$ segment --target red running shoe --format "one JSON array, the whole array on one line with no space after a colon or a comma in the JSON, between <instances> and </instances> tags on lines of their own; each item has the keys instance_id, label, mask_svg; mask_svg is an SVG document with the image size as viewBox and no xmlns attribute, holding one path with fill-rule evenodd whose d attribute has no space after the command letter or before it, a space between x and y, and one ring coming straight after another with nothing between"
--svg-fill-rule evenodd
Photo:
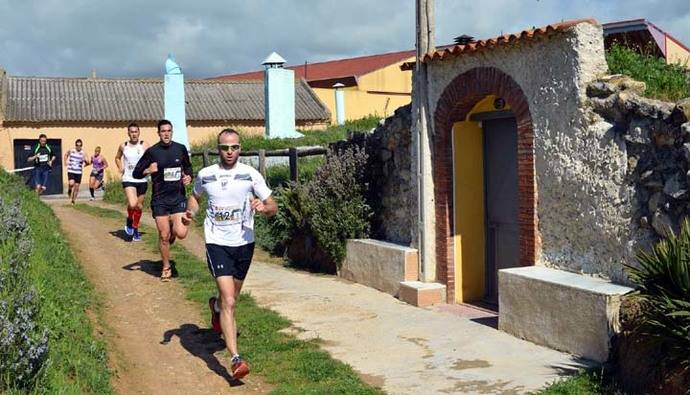
<instances>
[{"instance_id":1,"label":"red running shoe","mask_svg":"<svg viewBox=\"0 0 690 395\"><path fill-rule=\"evenodd\" d=\"M222 329L220 321L220 313L215 311L215 306L217 298L215 297L211 297L208 302L209 308L211 312L211 320L212 328L215 332L220 333L222 333Z\"/></svg>"},{"instance_id":2,"label":"red running shoe","mask_svg":"<svg viewBox=\"0 0 690 395\"><path fill-rule=\"evenodd\" d=\"M232 375L233 379L239 380L249 374L250 370L249 365L245 361L238 358L239 359L233 362L231 367Z\"/></svg>"}]
</instances>

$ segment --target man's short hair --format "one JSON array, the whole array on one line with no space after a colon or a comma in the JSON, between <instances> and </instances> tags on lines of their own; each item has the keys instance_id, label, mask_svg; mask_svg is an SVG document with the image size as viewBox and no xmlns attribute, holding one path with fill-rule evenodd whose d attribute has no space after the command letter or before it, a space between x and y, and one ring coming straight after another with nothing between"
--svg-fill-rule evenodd
<instances>
[{"instance_id":1,"label":"man's short hair","mask_svg":"<svg viewBox=\"0 0 690 395\"><path fill-rule=\"evenodd\" d=\"M169 120L165 119L161 119L157 124L157 130L160 131L160 127L164 125L170 125L172 129L172 124Z\"/></svg>"},{"instance_id":2,"label":"man's short hair","mask_svg":"<svg viewBox=\"0 0 690 395\"><path fill-rule=\"evenodd\" d=\"M139 125L137 123L133 122L131 122L127 127L128 130L133 127L137 128L138 129L139 129Z\"/></svg>"},{"instance_id":3,"label":"man's short hair","mask_svg":"<svg viewBox=\"0 0 690 395\"><path fill-rule=\"evenodd\" d=\"M241 137L239 132L231 128L227 128L225 129L224 129L218 134L217 139L217 143L220 143L220 137L224 134L234 134L238 136L239 139Z\"/></svg>"},{"instance_id":4,"label":"man's short hair","mask_svg":"<svg viewBox=\"0 0 690 395\"><path fill-rule=\"evenodd\" d=\"M75 145L80 143L83 144L82 140L81 139L77 139L75 142Z\"/></svg>"},{"instance_id":5,"label":"man's short hair","mask_svg":"<svg viewBox=\"0 0 690 395\"><path fill-rule=\"evenodd\" d=\"M39 136L39 139L44 138L48 139L47 138L46 134L41 133Z\"/></svg>"}]
</instances>

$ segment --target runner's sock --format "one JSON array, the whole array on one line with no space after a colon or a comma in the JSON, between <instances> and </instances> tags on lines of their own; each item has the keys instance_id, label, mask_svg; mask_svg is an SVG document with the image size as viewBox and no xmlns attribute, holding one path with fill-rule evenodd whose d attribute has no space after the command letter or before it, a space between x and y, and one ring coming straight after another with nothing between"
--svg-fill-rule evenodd
<instances>
[{"instance_id":1,"label":"runner's sock","mask_svg":"<svg viewBox=\"0 0 690 395\"><path fill-rule=\"evenodd\" d=\"M133 228L138 229L140 224L140 220L142 215L142 210L138 209L134 209L133 211L132 209L132 218Z\"/></svg>"},{"instance_id":2,"label":"runner's sock","mask_svg":"<svg viewBox=\"0 0 690 395\"><path fill-rule=\"evenodd\" d=\"M94 188L89 188L90 194L92 198L95 198L94 192Z\"/></svg>"},{"instance_id":3,"label":"runner's sock","mask_svg":"<svg viewBox=\"0 0 690 395\"><path fill-rule=\"evenodd\" d=\"M134 210L128 207L127 210L127 219L130 221L134 220L133 219L133 214Z\"/></svg>"}]
</instances>

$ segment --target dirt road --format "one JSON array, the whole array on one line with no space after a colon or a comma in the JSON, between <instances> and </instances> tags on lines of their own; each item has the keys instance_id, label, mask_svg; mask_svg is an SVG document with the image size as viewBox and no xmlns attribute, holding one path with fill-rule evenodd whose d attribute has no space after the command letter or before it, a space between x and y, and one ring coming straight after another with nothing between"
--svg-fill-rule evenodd
<instances>
[{"instance_id":1,"label":"dirt road","mask_svg":"<svg viewBox=\"0 0 690 395\"><path fill-rule=\"evenodd\" d=\"M242 381L233 381L226 369L229 365L228 356L219 352L225 347L219 336L208 329L208 317L202 317L198 307L185 299L183 288L174 282L162 284L157 277L160 271L159 256L151 251L144 243L133 243L124 241L121 221L105 218L98 218L66 206L64 202L57 201L51 203L69 243L102 301L100 330L108 346L110 366L113 372L112 383L117 392L123 394L141 393L150 394L211 394L222 393L265 394L272 388L255 375L250 375Z\"/></svg>"}]
</instances>

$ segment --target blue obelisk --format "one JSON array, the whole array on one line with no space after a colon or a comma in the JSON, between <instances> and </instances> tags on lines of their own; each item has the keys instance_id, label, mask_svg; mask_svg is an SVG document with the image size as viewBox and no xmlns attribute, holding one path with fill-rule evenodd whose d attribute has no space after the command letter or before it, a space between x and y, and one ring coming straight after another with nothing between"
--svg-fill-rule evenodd
<instances>
[{"instance_id":1,"label":"blue obelisk","mask_svg":"<svg viewBox=\"0 0 690 395\"><path fill-rule=\"evenodd\" d=\"M295 114L295 92L294 71L292 70L283 68L285 61L281 56L273 51L262 64L265 66L264 77L265 130L265 138L296 138L304 136L296 131Z\"/></svg>"},{"instance_id":2,"label":"blue obelisk","mask_svg":"<svg viewBox=\"0 0 690 395\"><path fill-rule=\"evenodd\" d=\"M173 127L173 140L186 146L189 151L189 146L186 122L185 102L184 79L181 69L174 59L173 55L169 54L165 63L166 71L164 82L164 117L172 123Z\"/></svg>"}]
</instances>

